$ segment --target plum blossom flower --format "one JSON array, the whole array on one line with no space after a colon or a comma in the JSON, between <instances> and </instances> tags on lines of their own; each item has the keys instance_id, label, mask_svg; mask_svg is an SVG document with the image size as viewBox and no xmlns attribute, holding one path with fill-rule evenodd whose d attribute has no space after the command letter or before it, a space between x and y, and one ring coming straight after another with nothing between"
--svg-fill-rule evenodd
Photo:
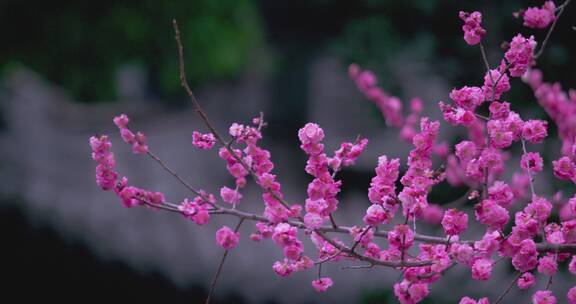
<instances>
[{"instance_id":1,"label":"plum blossom flower","mask_svg":"<svg viewBox=\"0 0 576 304\"><path fill-rule=\"evenodd\" d=\"M235 205L239 203L243 196L242 195L238 190L231 189L225 186L220 189L220 195L223 201L230 204Z\"/></svg>"},{"instance_id":2,"label":"plum blossom flower","mask_svg":"<svg viewBox=\"0 0 576 304\"><path fill-rule=\"evenodd\" d=\"M532 143L538 143L542 142L547 135L547 121L539 120L530 120L523 123L522 134L523 139Z\"/></svg>"},{"instance_id":3,"label":"plum blossom flower","mask_svg":"<svg viewBox=\"0 0 576 304\"><path fill-rule=\"evenodd\" d=\"M223 226L223 227L219 229L216 233L216 240L219 245L226 250L234 249L237 245L239 240L240 234L239 232L235 232L227 226Z\"/></svg>"},{"instance_id":4,"label":"plum blossom flower","mask_svg":"<svg viewBox=\"0 0 576 304\"><path fill-rule=\"evenodd\" d=\"M576 304L576 287L571 287L568 292L566 298L567 296L568 304Z\"/></svg>"},{"instance_id":5,"label":"plum blossom flower","mask_svg":"<svg viewBox=\"0 0 576 304\"><path fill-rule=\"evenodd\" d=\"M216 140L213 134L211 133L202 134L196 131L193 131L192 138L192 144L196 147L200 149L207 150L211 149L214 145L216 141Z\"/></svg>"},{"instance_id":6,"label":"plum blossom flower","mask_svg":"<svg viewBox=\"0 0 576 304\"><path fill-rule=\"evenodd\" d=\"M492 272L493 264L492 260L485 258L480 258L482 259L477 259L472 265L472 278L478 280L488 280L490 277Z\"/></svg>"},{"instance_id":7,"label":"plum blossom flower","mask_svg":"<svg viewBox=\"0 0 576 304\"><path fill-rule=\"evenodd\" d=\"M328 277L324 277L316 280L313 280L312 283L313 288L318 292L324 292L328 289L333 285L333 283L332 279Z\"/></svg>"},{"instance_id":8,"label":"plum blossom flower","mask_svg":"<svg viewBox=\"0 0 576 304\"><path fill-rule=\"evenodd\" d=\"M537 267L538 272L544 274L548 276L551 276L555 274L557 270L557 263L555 257L550 255L546 255L548 256L541 257L539 260L538 265L538 269Z\"/></svg>"},{"instance_id":9,"label":"plum blossom flower","mask_svg":"<svg viewBox=\"0 0 576 304\"><path fill-rule=\"evenodd\" d=\"M530 152L523 154L521 158L521 168L527 171L534 172L538 172L542 171L543 167L543 160L542 158L538 152Z\"/></svg>"},{"instance_id":10,"label":"plum blossom flower","mask_svg":"<svg viewBox=\"0 0 576 304\"><path fill-rule=\"evenodd\" d=\"M520 289L527 289L535 285L535 277L530 272L526 272L522 274L518 280L517 284Z\"/></svg>"},{"instance_id":11,"label":"plum blossom flower","mask_svg":"<svg viewBox=\"0 0 576 304\"><path fill-rule=\"evenodd\" d=\"M486 100L499 100L502 94L510 90L509 76L504 72L504 73L497 69L493 69L486 73L484 80L484 84L482 88ZM493 89L494 84L496 84L494 90Z\"/></svg>"},{"instance_id":12,"label":"plum blossom flower","mask_svg":"<svg viewBox=\"0 0 576 304\"><path fill-rule=\"evenodd\" d=\"M535 293L532 298L532 303L535 304L557 304L556 299L554 295L553 296L552 291L546 290L540 290Z\"/></svg>"},{"instance_id":13,"label":"plum blossom flower","mask_svg":"<svg viewBox=\"0 0 576 304\"><path fill-rule=\"evenodd\" d=\"M442 225L447 235L457 235L466 230L468 222L468 215L465 213L456 209L450 209L445 212L442 222Z\"/></svg>"},{"instance_id":14,"label":"plum blossom flower","mask_svg":"<svg viewBox=\"0 0 576 304\"><path fill-rule=\"evenodd\" d=\"M525 11L523 15L524 21L524 26L531 28L536 28L540 29L545 28L556 19L555 14L556 7L553 1L546 1L541 8L534 7L530 7Z\"/></svg>"}]
</instances>

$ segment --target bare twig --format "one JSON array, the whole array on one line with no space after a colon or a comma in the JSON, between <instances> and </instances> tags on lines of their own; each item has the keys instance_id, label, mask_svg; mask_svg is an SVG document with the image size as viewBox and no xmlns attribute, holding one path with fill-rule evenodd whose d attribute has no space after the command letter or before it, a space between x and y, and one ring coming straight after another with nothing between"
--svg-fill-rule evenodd
<instances>
[{"instance_id":1,"label":"bare twig","mask_svg":"<svg viewBox=\"0 0 576 304\"><path fill-rule=\"evenodd\" d=\"M498 304L502 301L506 294L508 294L522 274L523 273L519 272L514 279L508 286L504 291L497 299L494 303L494 304Z\"/></svg>"},{"instance_id":2,"label":"bare twig","mask_svg":"<svg viewBox=\"0 0 576 304\"><path fill-rule=\"evenodd\" d=\"M150 157L155 161L166 171L175 178L190 191L198 196L200 196L206 203L210 204L213 208L218 209L220 208L208 200L208 198L198 190L193 187L188 183L181 178L177 173L166 165L159 157L152 153L153 152L148 151L147 154Z\"/></svg>"}]
</instances>

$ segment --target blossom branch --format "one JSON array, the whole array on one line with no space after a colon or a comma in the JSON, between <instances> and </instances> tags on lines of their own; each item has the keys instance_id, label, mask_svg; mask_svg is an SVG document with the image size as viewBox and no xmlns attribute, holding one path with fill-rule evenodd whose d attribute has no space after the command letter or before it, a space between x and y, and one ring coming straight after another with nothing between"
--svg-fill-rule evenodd
<instances>
[{"instance_id":1,"label":"blossom branch","mask_svg":"<svg viewBox=\"0 0 576 304\"><path fill-rule=\"evenodd\" d=\"M538 59L542 54L551 36L552 32L553 32L558 21L562 15L566 7L570 2L572 0L566 0L563 4L558 7L558 12L544 39L542 44L540 48L536 54L534 55L534 59Z\"/></svg>"}]
</instances>

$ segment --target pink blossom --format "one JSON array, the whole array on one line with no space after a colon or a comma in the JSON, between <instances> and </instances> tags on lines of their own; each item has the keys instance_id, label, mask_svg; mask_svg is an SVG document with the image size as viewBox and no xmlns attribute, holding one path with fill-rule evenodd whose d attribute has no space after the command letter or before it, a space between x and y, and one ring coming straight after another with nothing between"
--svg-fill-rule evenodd
<instances>
[{"instance_id":1,"label":"pink blossom","mask_svg":"<svg viewBox=\"0 0 576 304\"><path fill-rule=\"evenodd\" d=\"M464 40L470 45L475 45L480 43L482 37L485 35L486 31L483 29L481 24L482 20L482 14L477 11L470 13L459 11L459 17L465 22L462 28L464 32Z\"/></svg>"},{"instance_id":2,"label":"pink blossom","mask_svg":"<svg viewBox=\"0 0 576 304\"><path fill-rule=\"evenodd\" d=\"M533 218L542 222L545 222L551 214L552 205L549 201L542 197L538 196L534 196L532 200L526 207L524 210L525 213L530 214Z\"/></svg>"},{"instance_id":3,"label":"pink blossom","mask_svg":"<svg viewBox=\"0 0 576 304\"><path fill-rule=\"evenodd\" d=\"M490 144L495 148L505 148L509 147L512 143L514 139L514 133L507 129L504 121L498 120L491 120L487 122L487 127L490 139Z\"/></svg>"},{"instance_id":4,"label":"pink blossom","mask_svg":"<svg viewBox=\"0 0 576 304\"><path fill-rule=\"evenodd\" d=\"M428 284L424 283L412 283L406 280L403 281L394 285L394 293L397 298L401 304L414 304L419 302L423 300L429 293Z\"/></svg>"},{"instance_id":5,"label":"pink blossom","mask_svg":"<svg viewBox=\"0 0 576 304\"><path fill-rule=\"evenodd\" d=\"M236 142L241 143L245 143L249 145L254 145L258 140L262 138L260 131L254 127L250 126L246 126L238 123L233 123L229 128L229 134L234 138Z\"/></svg>"},{"instance_id":6,"label":"pink blossom","mask_svg":"<svg viewBox=\"0 0 576 304\"><path fill-rule=\"evenodd\" d=\"M471 160L476 157L477 153L477 148L475 144L471 141L463 141L459 143L455 146L456 153L455 151L455 153L462 162L467 162Z\"/></svg>"},{"instance_id":7,"label":"pink blossom","mask_svg":"<svg viewBox=\"0 0 576 304\"><path fill-rule=\"evenodd\" d=\"M211 133L202 134L196 131L193 131L192 138L192 144L196 147L200 149L207 150L211 149L214 145L216 141L216 140L213 134Z\"/></svg>"},{"instance_id":8,"label":"pink blossom","mask_svg":"<svg viewBox=\"0 0 576 304\"><path fill-rule=\"evenodd\" d=\"M576 304L576 286L571 288L570 288L566 296L568 301L568 304Z\"/></svg>"},{"instance_id":9,"label":"pink blossom","mask_svg":"<svg viewBox=\"0 0 576 304\"><path fill-rule=\"evenodd\" d=\"M316 280L313 280L312 283L313 288L318 292L324 292L328 289L333 285L333 283L332 279L328 277L324 277Z\"/></svg>"},{"instance_id":10,"label":"pink blossom","mask_svg":"<svg viewBox=\"0 0 576 304\"><path fill-rule=\"evenodd\" d=\"M476 219L481 223L489 226L494 229L501 229L507 223L509 219L509 215L507 210L501 206L497 204L494 200L490 199L486 199L479 203L475 207L476 215Z\"/></svg>"},{"instance_id":11,"label":"pink blossom","mask_svg":"<svg viewBox=\"0 0 576 304\"><path fill-rule=\"evenodd\" d=\"M509 64L510 75L514 77L520 77L525 73L532 63L532 59L534 50L536 46L536 42L532 36L528 39L524 37L520 34L516 35L510 43L510 47L506 53L505 52L505 57Z\"/></svg>"},{"instance_id":12,"label":"pink blossom","mask_svg":"<svg viewBox=\"0 0 576 304\"><path fill-rule=\"evenodd\" d=\"M539 120L529 120L524 123L522 130L522 138L530 142L534 143L538 143L542 142L544 138L548 135L547 132L547 121Z\"/></svg>"},{"instance_id":13,"label":"pink blossom","mask_svg":"<svg viewBox=\"0 0 576 304\"><path fill-rule=\"evenodd\" d=\"M383 89L377 86L377 79L373 72L367 70L363 70L356 64L351 64L349 67L349 76L355 83L359 91L363 93L365 97L374 103L380 110L386 121L386 124L392 126L399 128L404 127L404 118L402 114L402 101L397 97L388 95ZM411 116L417 116L418 112L418 108L412 107L411 112Z\"/></svg>"},{"instance_id":14,"label":"pink blossom","mask_svg":"<svg viewBox=\"0 0 576 304\"><path fill-rule=\"evenodd\" d=\"M535 268L538 262L538 253L536 249L536 245L532 239L527 239L520 242L520 247L516 254L513 256L512 263L516 270L523 272L529 271Z\"/></svg>"},{"instance_id":15,"label":"pink blossom","mask_svg":"<svg viewBox=\"0 0 576 304\"><path fill-rule=\"evenodd\" d=\"M477 120L473 112L459 107L455 107L446 104L441 101L439 103L440 110L442 111L444 119L449 123L455 126L459 125L470 126Z\"/></svg>"},{"instance_id":16,"label":"pink blossom","mask_svg":"<svg viewBox=\"0 0 576 304\"><path fill-rule=\"evenodd\" d=\"M423 221L429 224L434 225L440 224L443 218L444 214L444 209L440 206L436 204L429 204L429 206L422 211L421 217Z\"/></svg>"},{"instance_id":17,"label":"pink blossom","mask_svg":"<svg viewBox=\"0 0 576 304\"><path fill-rule=\"evenodd\" d=\"M550 290L540 290L535 293L532 298L532 303L535 304L556 304L556 299Z\"/></svg>"},{"instance_id":18,"label":"pink blossom","mask_svg":"<svg viewBox=\"0 0 576 304\"><path fill-rule=\"evenodd\" d=\"M568 268L571 273L575 275L576 275L576 256L573 256L569 264L569 267Z\"/></svg>"},{"instance_id":19,"label":"pink blossom","mask_svg":"<svg viewBox=\"0 0 576 304\"><path fill-rule=\"evenodd\" d=\"M542 171L543 167L543 160L539 153L537 152L530 152L523 154L521 160L521 168L528 171L533 172L538 172Z\"/></svg>"},{"instance_id":20,"label":"pink blossom","mask_svg":"<svg viewBox=\"0 0 576 304\"><path fill-rule=\"evenodd\" d=\"M179 211L186 217L192 220L199 225L204 225L209 221L210 215L208 211L210 206L200 197L196 197L192 202L186 199L178 206Z\"/></svg>"},{"instance_id":21,"label":"pink blossom","mask_svg":"<svg viewBox=\"0 0 576 304\"><path fill-rule=\"evenodd\" d=\"M102 189L106 191L114 189L118 175L115 169L115 163L114 154L110 151L111 145L107 135L103 135L99 137L94 136L90 138L90 145L92 149L92 159L98 164L96 167L96 184Z\"/></svg>"},{"instance_id":22,"label":"pink blossom","mask_svg":"<svg viewBox=\"0 0 576 304\"><path fill-rule=\"evenodd\" d=\"M538 265L538 269L537 267L538 272L548 276L551 276L555 274L557 270L557 263L554 257L555 256L546 255L548 256L541 257L539 260Z\"/></svg>"},{"instance_id":23,"label":"pink blossom","mask_svg":"<svg viewBox=\"0 0 576 304\"><path fill-rule=\"evenodd\" d=\"M495 181L492 186L488 189L489 198L495 201L499 205L507 209L511 204L514 198L513 191L509 185L502 181Z\"/></svg>"},{"instance_id":24,"label":"pink blossom","mask_svg":"<svg viewBox=\"0 0 576 304\"><path fill-rule=\"evenodd\" d=\"M366 147L368 143L368 139L362 138L358 142L354 143L345 142L341 144L341 148L335 151L335 156L328 161L333 170L338 170L342 167L353 165L355 161Z\"/></svg>"},{"instance_id":25,"label":"pink blossom","mask_svg":"<svg viewBox=\"0 0 576 304\"><path fill-rule=\"evenodd\" d=\"M317 213L311 212L309 212L305 214L304 219L304 223L308 229L315 229L319 228L323 224L324 220L322 216L321 216Z\"/></svg>"},{"instance_id":26,"label":"pink blossom","mask_svg":"<svg viewBox=\"0 0 576 304\"><path fill-rule=\"evenodd\" d=\"M406 225L401 224L395 226L393 230L389 232L387 237L390 245L391 246L401 250L409 248L413 245L414 241L414 234L412 230Z\"/></svg>"},{"instance_id":27,"label":"pink blossom","mask_svg":"<svg viewBox=\"0 0 576 304\"><path fill-rule=\"evenodd\" d=\"M565 156L551 163L553 163L553 171L555 176L560 179L567 180L574 179L576 175L576 168L574 164L570 158Z\"/></svg>"},{"instance_id":28,"label":"pink blossom","mask_svg":"<svg viewBox=\"0 0 576 304\"><path fill-rule=\"evenodd\" d=\"M317 124L313 123L307 123L303 128L299 130L298 135L299 138L303 145L317 144L322 141L324 137L324 133L323 131Z\"/></svg>"},{"instance_id":29,"label":"pink blossom","mask_svg":"<svg viewBox=\"0 0 576 304\"><path fill-rule=\"evenodd\" d=\"M225 186L220 189L220 195L223 201L230 204L235 205L239 203L243 196L242 195L238 190L234 190Z\"/></svg>"},{"instance_id":30,"label":"pink blossom","mask_svg":"<svg viewBox=\"0 0 576 304\"><path fill-rule=\"evenodd\" d=\"M481 88L477 87L471 87L465 86L459 89L453 89L450 94L450 98L455 101L456 104L466 110L474 111L477 107L483 103L484 99L483 93Z\"/></svg>"},{"instance_id":31,"label":"pink blossom","mask_svg":"<svg viewBox=\"0 0 576 304\"><path fill-rule=\"evenodd\" d=\"M530 7L525 11L523 15L524 21L524 26L531 28L545 28L551 23L555 20L555 13L556 7L553 1L546 1L541 8L534 7Z\"/></svg>"},{"instance_id":32,"label":"pink blossom","mask_svg":"<svg viewBox=\"0 0 576 304\"><path fill-rule=\"evenodd\" d=\"M442 225L446 234L449 235L457 235L466 230L468 223L468 216L467 214L456 209L448 209L444 214L442 221Z\"/></svg>"},{"instance_id":33,"label":"pink blossom","mask_svg":"<svg viewBox=\"0 0 576 304\"><path fill-rule=\"evenodd\" d=\"M482 259L477 259L472 265L472 278L476 280L488 280L490 277L492 272L493 264L492 260L485 258L480 258Z\"/></svg>"},{"instance_id":34,"label":"pink blossom","mask_svg":"<svg viewBox=\"0 0 576 304\"><path fill-rule=\"evenodd\" d=\"M124 114L120 114L122 115L116 116L113 120L118 128L122 138L128 144L132 145L132 149L133 153L137 154L148 153L148 147L146 143L146 137L143 133L139 132L135 134L127 128L129 122L129 118Z\"/></svg>"},{"instance_id":35,"label":"pink blossom","mask_svg":"<svg viewBox=\"0 0 576 304\"><path fill-rule=\"evenodd\" d=\"M366 247L373 240L374 236L374 230L369 227L360 228L356 226L355 226L350 229L350 233L353 238L354 242L357 242L361 245ZM367 231L365 230L368 229Z\"/></svg>"},{"instance_id":36,"label":"pink blossom","mask_svg":"<svg viewBox=\"0 0 576 304\"><path fill-rule=\"evenodd\" d=\"M510 103L506 102L499 102L495 101L490 104L489 109L493 119L500 120L506 120L508 117L510 113Z\"/></svg>"},{"instance_id":37,"label":"pink blossom","mask_svg":"<svg viewBox=\"0 0 576 304\"><path fill-rule=\"evenodd\" d=\"M286 260L284 262L276 261L273 265L272 269L273 267L274 272L280 276L285 277L289 276L295 269L294 265L293 265Z\"/></svg>"},{"instance_id":38,"label":"pink blossom","mask_svg":"<svg viewBox=\"0 0 576 304\"><path fill-rule=\"evenodd\" d=\"M556 223L551 223L547 225L546 224L545 231L547 243L548 242L552 244L561 244L565 243L565 238L561 226Z\"/></svg>"},{"instance_id":39,"label":"pink blossom","mask_svg":"<svg viewBox=\"0 0 576 304\"><path fill-rule=\"evenodd\" d=\"M535 285L535 278L530 272L526 272L522 274L518 280L517 284L520 289L527 289Z\"/></svg>"},{"instance_id":40,"label":"pink blossom","mask_svg":"<svg viewBox=\"0 0 576 304\"><path fill-rule=\"evenodd\" d=\"M450 252L458 263L463 263L461 264L469 265L472 260L472 259L474 252L473 247L467 244L465 244L455 243L450 246Z\"/></svg>"},{"instance_id":41,"label":"pink blossom","mask_svg":"<svg viewBox=\"0 0 576 304\"><path fill-rule=\"evenodd\" d=\"M367 209L366 214L364 217L364 221L367 225L376 226L383 223L388 222L389 218L388 214L384 208L380 205L373 204Z\"/></svg>"},{"instance_id":42,"label":"pink blossom","mask_svg":"<svg viewBox=\"0 0 576 304\"><path fill-rule=\"evenodd\" d=\"M227 226L223 226L223 227L219 229L216 233L216 240L219 245L226 250L234 249L237 245L239 240L240 234L239 232L235 232L232 230Z\"/></svg>"},{"instance_id":43,"label":"pink blossom","mask_svg":"<svg viewBox=\"0 0 576 304\"><path fill-rule=\"evenodd\" d=\"M486 100L492 101L493 100L499 100L503 93L509 91L510 87L509 78L506 73L503 73L497 69L493 69L486 73L484 80L484 84L482 88ZM496 83L494 91L493 89L494 83Z\"/></svg>"},{"instance_id":44,"label":"pink blossom","mask_svg":"<svg viewBox=\"0 0 576 304\"><path fill-rule=\"evenodd\" d=\"M372 178L368 194L369 199L372 203L381 205L386 204L392 204L395 199L395 183L398 178L399 172L399 165L400 167L399 159L395 159L389 160L385 155L378 157L378 165L376 168L376 176Z\"/></svg>"},{"instance_id":45,"label":"pink blossom","mask_svg":"<svg viewBox=\"0 0 576 304\"><path fill-rule=\"evenodd\" d=\"M459 304L489 304L489 302L488 298L485 297L480 299L477 301L469 297L464 297L460 300Z\"/></svg>"}]
</instances>

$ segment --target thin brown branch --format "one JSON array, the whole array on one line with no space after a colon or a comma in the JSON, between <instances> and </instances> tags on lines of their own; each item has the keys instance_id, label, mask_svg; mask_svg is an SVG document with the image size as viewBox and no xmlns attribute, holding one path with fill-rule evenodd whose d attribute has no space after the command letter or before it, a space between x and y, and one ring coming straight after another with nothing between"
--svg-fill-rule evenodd
<instances>
[{"instance_id":1,"label":"thin brown branch","mask_svg":"<svg viewBox=\"0 0 576 304\"><path fill-rule=\"evenodd\" d=\"M198 190L193 187L179 176L176 172L166 165L159 157L152 153L153 152L147 151L147 155L155 161L167 172L175 178L183 185L189 190L196 195L201 197L206 203L210 204L213 208L218 209L216 205L209 201L207 197Z\"/></svg>"},{"instance_id":2,"label":"thin brown branch","mask_svg":"<svg viewBox=\"0 0 576 304\"><path fill-rule=\"evenodd\" d=\"M536 54L534 55L534 59L538 59L542 54L550 38L552 33L554 30L557 23L564 11L565 7L569 4L571 0L566 0L563 4L558 7L558 12L555 19L549 29L544 39L540 48Z\"/></svg>"},{"instance_id":3,"label":"thin brown branch","mask_svg":"<svg viewBox=\"0 0 576 304\"><path fill-rule=\"evenodd\" d=\"M213 279L211 283L207 298L206 299L205 304L209 304L215 290L216 284L218 279L220 275L225 261L228 255L229 251L230 250L225 250L221 259L218 265L217 270ZM242 217L236 226L234 232L238 232L238 231L244 220Z\"/></svg>"},{"instance_id":4,"label":"thin brown branch","mask_svg":"<svg viewBox=\"0 0 576 304\"><path fill-rule=\"evenodd\" d=\"M217 210L210 210L210 214L218 214L234 216L241 219L266 223L270 223L270 220L263 216L232 209L222 207ZM423 243L438 244L442 244L447 245L453 243L467 244L471 245L475 242L472 240L462 240L456 241L441 237L419 234L414 234L414 239ZM576 253L576 244L555 244L537 243L537 250L541 253L553 252L566 253ZM336 233L349 234L352 228L347 226L340 226L337 228L330 226L323 226L315 230L316 232L325 233ZM147 205L171 212L181 213L178 209L178 205L167 202L160 205L149 202L145 202ZM299 229L307 229L307 228L302 221L298 221L288 220L287 223ZM385 230L374 230L374 237L387 238L389 231Z\"/></svg>"},{"instance_id":5,"label":"thin brown branch","mask_svg":"<svg viewBox=\"0 0 576 304\"><path fill-rule=\"evenodd\" d=\"M520 273L518 273L514 279L508 286L504 291L497 299L494 303L495 304L499 304L503 299L510 291L514 286L516 282L520 277L522 275L521 271Z\"/></svg>"},{"instance_id":6,"label":"thin brown branch","mask_svg":"<svg viewBox=\"0 0 576 304\"><path fill-rule=\"evenodd\" d=\"M195 111L201 118L206 126L216 139L218 143L228 151L242 166L246 170L250 173L255 182L259 182L258 177L252 168L246 164L246 162L238 155L234 152L216 129L201 106L198 100L191 89L188 83L185 70L184 51L180 31L176 20L173 18L173 27L175 35L175 39L178 47L179 63L179 72L181 85L185 90L191 101ZM290 210L290 204L273 192L267 189L263 189L268 193L284 207L288 210Z\"/></svg>"}]
</instances>

